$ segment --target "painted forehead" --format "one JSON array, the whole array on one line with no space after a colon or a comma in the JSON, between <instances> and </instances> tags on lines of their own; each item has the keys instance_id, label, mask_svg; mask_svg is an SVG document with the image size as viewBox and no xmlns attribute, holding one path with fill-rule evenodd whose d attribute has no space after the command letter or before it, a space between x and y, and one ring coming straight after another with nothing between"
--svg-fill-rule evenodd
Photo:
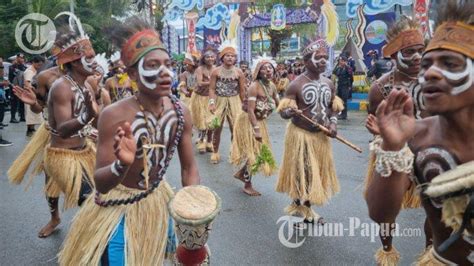
<instances>
[{"instance_id":1,"label":"painted forehead","mask_svg":"<svg viewBox=\"0 0 474 266\"><path fill-rule=\"evenodd\" d=\"M303 56L304 56L315 53L315 52L319 51L327 53L328 47L328 46L324 40L319 40L312 43L305 48L303 52Z\"/></svg>"}]
</instances>

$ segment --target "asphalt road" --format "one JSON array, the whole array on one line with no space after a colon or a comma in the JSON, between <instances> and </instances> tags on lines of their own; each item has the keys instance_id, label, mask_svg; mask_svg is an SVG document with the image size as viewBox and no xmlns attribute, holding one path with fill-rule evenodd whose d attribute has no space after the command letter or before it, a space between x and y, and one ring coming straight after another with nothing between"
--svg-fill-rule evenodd
<instances>
[{"instance_id":1,"label":"asphalt road","mask_svg":"<svg viewBox=\"0 0 474 266\"><path fill-rule=\"evenodd\" d=\"M221 148L222 163L216 165L209 164L209 155L200 155L195 151L203 184L215 190L222 199L222 211L215 220L208 244L212 251L211 263L215 265L374 265L373 254L381 246L377 236L372 242L369 229L374 226L370 222L365 202L362 197L362 185L368 159L368 142L370 137L363 125L364 113L349 113L349 120L340 122L339 133L349 140L363 148L364 152L360 154L333 140L333 149L337 173L341 186L341 191L325 206L314 209L330 223L322 236L309 236L289 239L291 243L302 243L298 248L288 248L280 242L278 235L281 224L276 221L284 214L283 210L290 201L286 195L277 193L274 189L277 177L266 178L258 176L254 178L254 185L263 195L259 197L248 197L241 192L242 183L231 177L235 169L227 162L230 144L229 130L225 128ZM37 232L49 219L48 208L42 192L44 177L38 176L26 193L25 186L14 186L8 183L6 173L9 166L26 144L26 127L24 123L10 125L3 130L3 138L13 142L13 146L0 148L0 265L56 265L56 256L76 210L70 210L61 214L62 223L57 231L47 239L37 238ZM423 248L424 238L422 231L424 219L424 210L418 209L401 212L397 220L401 232L411 235L422 234L418 236L395 237L394 244L402 256L401 265L410 265ZM273 114L269 122L273 150L278 163L282 160L286 121ZM177 188L181 187L176 158L167 173L169 182ZM345 227L341 236L331 236L330 228L339 229ZM8 115L4 121L10 121ZM283 230L285 239L287 230Z\"/></svg>"}]
</instances>

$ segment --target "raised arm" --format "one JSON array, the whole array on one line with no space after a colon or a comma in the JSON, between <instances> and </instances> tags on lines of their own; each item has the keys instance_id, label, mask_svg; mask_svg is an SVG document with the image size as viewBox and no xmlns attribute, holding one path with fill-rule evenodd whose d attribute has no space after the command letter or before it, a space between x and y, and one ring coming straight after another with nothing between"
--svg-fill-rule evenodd
<instances>
[{"instance_id":1,"label":"raised arm","mask_svg":"<svg viewBox=\"0 0 474 266\"><path fill-rule=\"evenodd\" d=\"M60 83L56 83L51 90L51 96L50 100L53 101L54 119L56 123L56 130L61 138L68 138L76 133L83 128L85 124L86 124L97 116L97 106L92 106L95 102L93 98L93 94L88 90L85 91L84 100L86 107L86 111L77 118L73 118L72 111L73 98L74 98L72 91L67 83L62 82Z\"/></svg>"},{"instance_id":2,"label":"raised arm","mask_svg":"<svg viewBox=\"0 0 474 266\"><path fill-rule=\"evenodd\" d=\"M371 149L376 153L376 159L375 166L376 170L375 175L368 187L367 194L367 203L369 210L369 216L378 223L393 222L398 214L400 209L404 194L411 182L408 177L413 165L413 155L407 145L408 140L414 136L415 132L415 119L413 115L413 104L409 95L403 90L399 91L393 90L390 94L387 100L382 101L376 112L378 126L380 130L381 139L376 140L371 145Z\"/></svg>"},{"instance_id":3,"label":"raised arm","mask_svg":"<svg viewBox=\"0 0 474 266\"><path fill-rule=\"evenodd\" d=\"M98 125L98 131L99 133L97 145L96 169L94 174L96 189L101 193L106 193L122 182L132 164L135 160L136 144L135 140L132 134L130 124L121 120L116 114L118 113L114 106L109 106L103 110L99 118Z\"/></svg>"}]
</instances>

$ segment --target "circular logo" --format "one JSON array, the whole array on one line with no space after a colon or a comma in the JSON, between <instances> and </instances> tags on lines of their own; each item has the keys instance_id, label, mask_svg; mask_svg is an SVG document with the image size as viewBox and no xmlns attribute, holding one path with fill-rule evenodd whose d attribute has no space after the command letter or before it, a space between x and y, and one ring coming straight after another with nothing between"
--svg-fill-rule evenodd
<instances>
[{"instance_id":1,"label":"circular logo","mask_svg":"<svg viewBox=\"0 0 474 266\"><path fill-rule=\"evenodd\" d=\"M33 54L41 54L47 51L51 48L54 43L56 34L56 30L54 24L51 19L44 15L39 13L31 13L19 19L21 20L16 24L15 33L15 38L18 45L22 50L28 53Z\"/></svg>"},{"instance_id":2,"label":"circular logo","mask_svg":"<svg viewBox=\"0 0 474 266\"><path fill-rule=\"evenodd\" d=\"M381 43L385 41L385 36L387 29L387 25L384 21L378 20L377 20L370 22L365 31L366 39L371 43L376 45Z\"/></svg>"}]
</instances>

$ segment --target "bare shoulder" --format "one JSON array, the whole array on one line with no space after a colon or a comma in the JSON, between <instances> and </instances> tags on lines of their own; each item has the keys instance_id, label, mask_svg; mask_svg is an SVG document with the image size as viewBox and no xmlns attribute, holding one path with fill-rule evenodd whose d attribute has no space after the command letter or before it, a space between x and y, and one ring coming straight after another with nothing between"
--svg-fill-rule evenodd
<instances>
[{"instance_id":1,"label":"bare shoulder","mask_svg":"<svg viewBox=\"0 0 474 266\"><path fill-rule=\"evenodd\" d=\"M106 123L110 125L117 124L117 125L127 121L131 122L130 117L134 116L135 110L133 106L134 97L129 97L116 102L107 106L101 111L99 119L99 128L102 124Z\"/></svg>"},{"instance_id":2,"label":"bare shoulder","mask_svg":"<svg viewBox=\"0 0 474 266\"><path fill-rule=\"evenodd\" d=\"M49 92L52 98L59 98L63 99L68 97L72 97L73 94L71 88L72 86L70 82L63 77L61 77L57 79L51 84L50 92Z\"/></svg>"},{"instance_id":3,"label":"bare shoulder","mask_svg":"<svg viewBox=\"0 0 474 266\"><path fill-rule=\"evenodd\" d=\"M330 79L326 77L321 75L321 81L325 83L333 90L335 90L335 88L334 83Z\"/></svg>"},{"instance_id":4,"label":"bare shoulder","mask_svg":"<svg viewBox=\"0 0 474 266\"><path fill-rule=\"evenodd\" d=\"M211 73L212 76L218 76L219 72L221 68L222 67L217 67L213 69Z\"/></svg>"}]
</instances>

